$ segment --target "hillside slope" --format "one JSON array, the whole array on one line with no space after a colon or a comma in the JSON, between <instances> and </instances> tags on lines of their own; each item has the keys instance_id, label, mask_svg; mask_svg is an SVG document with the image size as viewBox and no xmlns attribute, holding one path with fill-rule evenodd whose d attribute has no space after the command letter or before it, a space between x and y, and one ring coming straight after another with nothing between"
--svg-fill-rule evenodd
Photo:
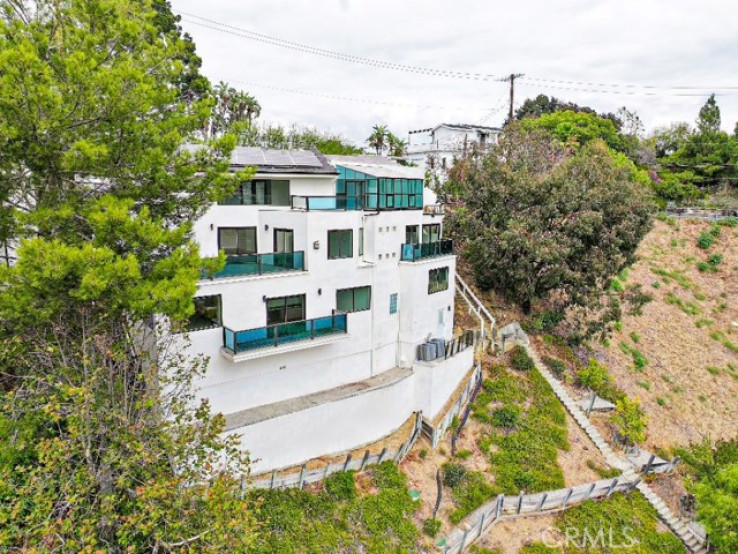
<instances>
[{"instance_id":1,"label":"hillside slope","mask_svg":"<svg viewBox=\"0 0 738 554\"><path fill-rule=\"evenodd\" d=\"M734 437L738 428L738 229L694 220L658 221L638 249L639 261L622 276L627 283L640 283L655 299L646 305L641 316L626 316L607 347L600 345L594 348L609 366L618 385L630 395L640 397L649 418L647 443L655 447L700 441L705 435L714 439ZM701 236L703 246L709 242L708 235L712 237L712 244L706 249L697 246Z\"/></svg>"}]
</instances>

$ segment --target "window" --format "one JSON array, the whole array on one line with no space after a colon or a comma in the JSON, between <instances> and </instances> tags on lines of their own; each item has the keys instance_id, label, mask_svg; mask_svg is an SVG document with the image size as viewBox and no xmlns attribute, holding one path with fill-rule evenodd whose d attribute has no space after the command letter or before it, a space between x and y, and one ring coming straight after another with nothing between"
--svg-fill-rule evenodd
<instances>
[{"instance_id":1,"label":"window","mask_svg":"<svg viewBox=\"0 0 738 554\"><path fill-rule=\"evenodd\" d=\"M397 313L398 305L397 307L398 301L398 295L397 293L394 293L390 294L390 306L389 311L390 315L395 314Z\"/></svg>"},{"instance_id":2,"label":"window","mask_svg":"<svg viewBox=\"0 0 738 554\"><path fill-rule=\"evenodd\" d=\"M406 225L406 231L405 244L415 245L419 244L419 225Z\"/></svg>"},{"instance_id":3,"label":"window","mask_svg":"<svg viewBox=\"0 0 738 554\"><path fill-rule=\"evenodd\" d=\"M274 229L274 253L287 253L294 252L294 232L290 229Z\"/></svg>"},{"instance_id":4,"label":"window","mask_svg":"<svg viewBox=\"0 0 738 554\"><path fill-rule=\"evenodd\" d=\"M423 225L422 232L422 240L423 244L438 242L440 240L441 228L440 224L429 224Z\"/></svg>"},{"instance_id":5,"label":"window","mask_svg":"<svg viewBox=\"0 0 738 554\"><path fill-rule=\"evenodd\" d=\"M349 229L347 230L340 230L328 231L328 259L348 258L353 257L353 230Z\"/></svg>"},{"instance_id":6,"label":"window","mask_svg":"<svg viewBox=\"0 0 738 554\"><path fill-rule=\"evenodd\" d=\"M256 227L230 228L224 228L218 227L218 248L223 250L227 256L254 254L257 252L257 248Z\"/></svg>"},{"instance_id":7,"label":"window","mask_svg":"<svg viewBox=\"0 0 738 554\"><path fill-rule=\"evenodd\" d=\"M222 325L221 310L221 295L212 295L210 296L194 297L194 303L195 309L194 313L190 318L188 324L187 329L191 331L220 327Z\"/></svg>"},{"instance_id":8,"label":"window","mask_svg":"<svg viewBox=\"0 0 738 554\"><path fill-rule=\"evenodd\" d=\"M232 196L220 202L221 204L230 205L289 205L290 200L289 181L283 180L253 180L239 185L234 192Z\"/></svg>"},{"instance_id":9,"label":"window","mask_svg":"<svg viewBox=\"0 0 738 554\"><path fill-rule=\"evenodd\" d=\"M438 292L448 289L448 277L449 267L441 267L443 268L431 269L429 272L429 277L428 294L432 294Z\"/></svg>"},{"instance_id":10,"label":"window","mask_svg":"<svg viewBox=\"0 0 738 554\"><path fill-rule=\"evenodd\" d=\"M336 302L337 310L341 312L353 312L369 310L371 299L371 286L363 286L354 288L337 290L336 295Z\"/></svg>"},{"instance_id":11,"label":"window","mask_svg":"<svg viewBox=\"0 0 738 554\"><path fill-rule=\"evenodd\" d=\"M364 228L360 226L359 231L359 235L358 254L359 256L363 256L364 252Z\"/></svg>"},{"instance_id":12,"label":"window","mask_svg":"<svg viewBox=\"0 0 738 554\"><path fill-rule=\"evenodd\" d=\"M297 321L301 321L305 319L305 295L291 296L267 299L267 325L271 325Z\"/></svg>"}]
</instances>

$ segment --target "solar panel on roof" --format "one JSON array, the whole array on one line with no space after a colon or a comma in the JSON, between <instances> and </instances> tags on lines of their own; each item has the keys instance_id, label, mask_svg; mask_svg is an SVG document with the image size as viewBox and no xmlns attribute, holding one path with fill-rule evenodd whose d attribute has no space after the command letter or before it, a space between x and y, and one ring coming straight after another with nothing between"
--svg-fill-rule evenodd
<instances>
[{"instance_id":1,"label":"solar panel on roof","mask_svg":"<svg viewBox=\"0 0 738 554\"><path fill-rule=\"evenodd\" d=\"M296 166L321 167L322 165L320 161L314 153L309 151L301 150L291 152L293 163Z\"/></svg>"},{"instance_id":2,"label":"solar panel on roof","mask_svg":"<svg viewBox=\"0 0 738 554\"><path fill-rule=\"evenodd\" d=\"M261 148L251 147L238 147L234 150L233 157L234 163L240 165L261 165L265 164L265 160L263 152Z\"/></svg>"},{"instance_id":3,"label":"solar panel on roof","mask_svg":"<svg viewBox=\"0 0 738 554\"><path fill-rule=\"evenodd\" d=\"M264 150L265 165L276 166L292 166L292 159L288 151L280 150Z\"/></svg>"}]
</instances>

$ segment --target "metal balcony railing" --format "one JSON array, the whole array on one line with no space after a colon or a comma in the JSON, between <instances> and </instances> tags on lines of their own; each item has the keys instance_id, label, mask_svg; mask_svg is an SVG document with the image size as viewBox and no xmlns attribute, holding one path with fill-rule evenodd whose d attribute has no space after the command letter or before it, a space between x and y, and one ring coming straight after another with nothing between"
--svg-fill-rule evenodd
<instances>
[{"instance_id":1,"label":"metal balcony railing","mask_svg":"<svg viewBox=\"0 0 738 554\"><path fill-rule=\"evenodd\" d=\"M204 271L202 277L206 279L214 279L243 276L259 275L291 271L304 271L304 251L295 251L297 252L269 253L245 255L227 257L225 268L211 275Z\"/></svg>"},{"instance_id":2,"label":"metal balcony railing","mask_svg":"<svg viewBox=\"0 0 738 554\"><path fill-rule=\"evenodd\" d=\"M291 342L310 340L321 337L334 334L347 334L347 313L336 313L329 316L273 325L247 330L235 331L227 327L223 329L223 343L225 348L234 354L261 348L274 347Z\"/></svg>"},{"instance_id":3,"label":"metal balcony railing","mask_svg":"<svg viewBox=\"0 0 738 554\"><path fill-rule=\"evenodd\" d=\"M423 259L440 256L453 254L453 241L450 239L443 239L435 242L420 244L402 244L401 249L401 261L417 261Z\"/></svg>"}]
</instances>

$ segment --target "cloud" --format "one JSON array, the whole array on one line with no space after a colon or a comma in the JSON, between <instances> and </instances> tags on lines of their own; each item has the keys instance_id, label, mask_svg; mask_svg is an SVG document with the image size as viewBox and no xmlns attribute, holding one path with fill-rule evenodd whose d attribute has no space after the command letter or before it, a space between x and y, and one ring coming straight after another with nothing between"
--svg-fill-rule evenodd
<instances>
[{"instance_id":1,"label":"cloud","mask_svg":"<svg viewBox=\"0 0 738 554\"><path fill-rule=\"evenodd\" d=\"M543 82L532 79L648 85L723 86L737 84L735 53L738 49L732 4L723 0L705 0L698 5L686 0L674 0L665 7L660 0L557 0L521 0L510 3L458 0L454 3L438 0L352 2L348 0L252 0L240 4L226 0L210 0L206 6L195 0L172 0L174 10L189 12L242 28L325 49L407 65L497 75L521 72L532 80L521 79L516 88L517 103L541 93L591 106L599 111L613 111L624 105L637 111L648 128L680 120L693 122L710 91L631 88ZM193 37L203 61L203 72L213 80L225 80L256 95L263 107L263 121L308 124L340 132L360 144L374 123L385 123L397 134L443 122L479 122L495 125L505 120L508 86L501 82L454 79L389 70L316 56L245 39L184 22L183 26ZM738 116L738 89L718 97L725 129L731 131ZM288 93L259 85L388 103L375 104Z\"/></svg>"}]
</instances>

